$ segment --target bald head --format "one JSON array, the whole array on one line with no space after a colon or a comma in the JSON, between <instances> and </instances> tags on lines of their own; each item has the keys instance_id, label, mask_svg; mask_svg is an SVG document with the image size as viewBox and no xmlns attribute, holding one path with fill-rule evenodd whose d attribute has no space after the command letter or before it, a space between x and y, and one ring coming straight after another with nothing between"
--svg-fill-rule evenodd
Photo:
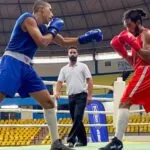
<instances>
[{"instance_id":1,"label":"bald head","mask_svg":"<svg viewBox=\"0 0 150 150\"><path fill-rule=\"evenodd\" d=\"M36 13L38 11L39 11L40 8L49 7L50 7L50 4L49 3L44 1L45 0L37 0L34 4L33 8L33 12Z\"/></svg>"}]
</instances>

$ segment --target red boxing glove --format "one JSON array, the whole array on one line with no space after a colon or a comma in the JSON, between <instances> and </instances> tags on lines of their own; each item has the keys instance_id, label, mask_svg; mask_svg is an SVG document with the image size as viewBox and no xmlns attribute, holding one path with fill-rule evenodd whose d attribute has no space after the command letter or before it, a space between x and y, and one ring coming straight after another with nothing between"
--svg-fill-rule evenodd
<instances>
[{"instance_id":1,"label":"red boxing glove","mask_svg":"<svg viewBox=\"0 0 150 150\"><path fill-rule=\"evenodd\" d=\"M121 43L118 36L114 36L110 43L111 46L124 58L127 58L128 54L127 51L122 42Z\"/></svg>"},{"instance_id":2,"label":"red boxing glove","mask_svg":"<svg viewBox=\"0 0 150 150\"><path fill-rule=\"evenodd\" d=\"M134 35L129 32L125 30L121 32L118 37L119 37L120 41L127 44L132 47L135 51L139 51L141 48L137 41L137 40Z\"/></svg>"}]
</instances>

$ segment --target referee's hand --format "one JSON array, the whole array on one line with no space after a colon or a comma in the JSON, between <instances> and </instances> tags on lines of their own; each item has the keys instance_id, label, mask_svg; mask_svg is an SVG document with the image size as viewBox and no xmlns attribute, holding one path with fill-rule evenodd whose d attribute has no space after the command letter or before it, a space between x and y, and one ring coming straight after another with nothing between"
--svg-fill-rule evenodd
<instances>
[{"instance_id":1,"label":"referee's hand","mask_svg":"<svg viewBox=\"0 0 150 150\"><path fill-rule=\"evenodd\" d=\"M57 98L57 101L60 97L60 93L55 93L54 96L56 100Z\"/></svg>"},{"instance_id":2,"label":"referee's hand","mask_svg":"<svg viewBox=\"0 0 150 150\"><path fill-rule=\"evenodd\" d=\"M88 94L87 99L87 104L86 105L90 104L92 100L92 96L89 96Z\"/></svg>"}]
</instances>

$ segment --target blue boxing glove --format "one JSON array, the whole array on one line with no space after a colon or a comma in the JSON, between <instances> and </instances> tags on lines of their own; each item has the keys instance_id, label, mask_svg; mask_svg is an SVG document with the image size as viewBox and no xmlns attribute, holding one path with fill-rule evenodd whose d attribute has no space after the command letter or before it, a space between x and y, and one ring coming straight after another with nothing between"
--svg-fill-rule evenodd
<instances>
[{"instance_id":1,"label":"blue boxing glove","mask_svg":"<svg viewBox=\"0 0 150 150\"><path fill-rule=\"evenodd\" d=\"M61 31L64 26L64 21L62 19L58 18L53 18L48 25L48 33L50 33L54 36L52 37L55 37L57 33Z\"/></svg>"},{"instance_id":2,"label":"blue boxing glove","mask_svg":"<svg viewBox=\"0 0 150 150\"><path fill-rule=\"evenodd\" d=\"M103 34L101 30L99 29L93 29L95 30L91 30L80 36L79 39L78 38L80 44L85 44L90 42L95 41L99 42L103 40Z\"/></svg>"}]
</instances>

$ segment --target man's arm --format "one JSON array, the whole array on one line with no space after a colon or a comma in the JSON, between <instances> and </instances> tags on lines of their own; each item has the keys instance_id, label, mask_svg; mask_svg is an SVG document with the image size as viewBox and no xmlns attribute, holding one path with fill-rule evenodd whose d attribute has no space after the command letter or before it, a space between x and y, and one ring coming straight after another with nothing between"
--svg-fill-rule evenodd
<instances>
[{"instance_id":1,"label":"man's arm","mask_svg":"<svg viewBox=\"0 0 150 150\"><path fill-rule=\"evenodd\" d=\"M66 47L69 46L77 45L78 43L78 38L76 37L63 37L62 35L58 34L57 35L54 39L54 40L52 41L58 45Z\"/></svg>"},{"instance_id":2,"label":"man's arm","mask_svg":"<svg viewBox=\"0 0 150 150\"><path fill-rule=\"evenodd\" d=\"M138 54L144 61L149 62L150 62L150 49L142 49L144 48L141 49L137 52Z\"/></svg>"},{"instance_id":3,"label":"man's arm","mask_svg":"<svg viewBox=\"0 0 150 150\"><path fill-rule=\"evenodd\" d=\"M58 99L60 96L60 92L63 86L63 83L65 79L63 67L60 71L57 81L55 89L55 93L54 94L56 99Z\"/></svg>"},{"instance_id":4,"label":"man's arm","mask_svg":"<svg viewBox=\"0 0 150 150\"><path fill-rule=\"evenodd\" d=\"M87 103L90 103L92 99L92 95L93 87L93 82L92 78L87 78L87 83L88 87L87 85L88 94L87 99Z\"/></svg>"},{"instance_id":5,"label":"man's arm","mask_svg":"<svg viewBox=\"0 0 150 150\"><path fill-rule=\"evenodd\" d=\"M91 30L82 35L81 35L78 37L64 37L59 34L57 34L57 35L53 41L55 43L58 45L63 46L67 46L65 47L70 46L74 46L78 44L86 44L93 41L99 42L103 40L103 34L101 30L99 29L94 29L92 30Z\"/></svg>"},{"instance_id":6,"label":"man's arm","mask_svg":"<svg viewBox=\"0 0 150 150\"><path fill-rule=\"evenodd\" d=\"M60 92L62 88L63 82L61 81L57 81L55 92L55 94L54 94L56 99L58 99L60 96Z\"/></svg>"},{"instance_id":7,"label":"man's arm","mask_svg":"<svg viewBox=\"0 0 150 150\"><path fill-rule=\"evenodd\" d=\"M35 42L39 47L45 47L49 45L52 41L53 40L53 36L52 34L48 34L44 36L42 35L39 29L35 20L36 19L31 18L33 17L29 17L26 19L25 20L22 25L22 29L28 32Z\"/></svg>"},{"instance_id":8,"label":"man's arm","mask_svg":"<svg viewBox=\"0 0 150 150\"><path fill-rule=\"evenodd\" d=\"M44 26L40 26L40 29L47 30L47 34L46 35L42 35L41 30L40 32L38 25L37 27L37 23L34 18L30 17L29 17L25 19L21 27L22 27L23 30L28 32L32 38L39 47L45 47L49 45L52 41L55 36L61 31L64 25L64 23L62 19L58 18L53 18L50 22L47 27L43 25ZM46 28L48 29L45 29Z\"/></svg>"},{"instance_id":9,"label":"man's arm","mask_svg":"<svg viewBox=\"0 0 150 150\"><path fill-rule=\"evenodd\" d=\"M128 54L128 53L125 47L123 42L121 42L118 35L117 35L113 37L110 43L110 44L115 51L121 56L126 59L129 64L132 65L133 65L133 57L129 55Z\"/></svg>"},{"instance_id":10,"label":"man's arm","mask_svg":"<svg viewBox=\"0 0 150 150\"><path fill-rule=\"evenodd\" d=\"M92 98L93 82L93 80L91 74L91 73L87 65L85 63L84 65L84 69L83 70L84 76L86 80L87 84L87 88L88 92L87 95L88 93L87 98L87 104L91 102Z\"/></svg>"},{"instance_id":11,"label":"man's arm","mask_svg":"<svg viewBox=\"0 0 150 150\"><path fill-rule=\"evenodd\" d=\"M137 52L141 57L142 59L148 62L150 62L150 31L144 31L142 35L143 46L142 49L141 49L138 51Z\"/></svg>"},{"instance_id":12,"label":"man's arm","mask_svg":"<svg viewBox=\"0 0 150 150\"><path fill-rule=\"evenodd\" d=\"M150 47L149 49L150 45L150 31L143 31L142 36L143 45L142 49L141 47L137 41L137 40L134 35L133 35L129 32L125 30L123 31L119 34L119 40L122 42L126 43L133 48L140 57L145 61L150 62Z\"/></svg>"}]
</instances>

